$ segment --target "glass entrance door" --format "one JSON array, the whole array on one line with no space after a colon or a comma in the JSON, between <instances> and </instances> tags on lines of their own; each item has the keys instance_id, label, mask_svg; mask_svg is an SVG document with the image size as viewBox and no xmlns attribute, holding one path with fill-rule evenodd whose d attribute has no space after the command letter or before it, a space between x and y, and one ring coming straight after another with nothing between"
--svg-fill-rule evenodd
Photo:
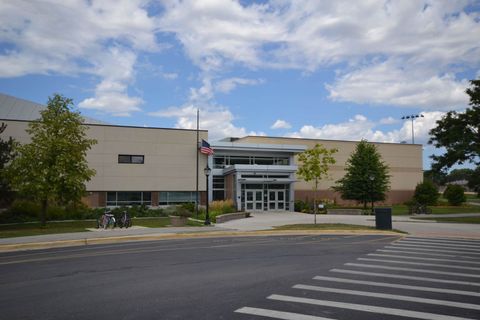
<instances>
[{"instance_id":1,"label":"glass entrance door","mask_svg":"<svg viewBox=\"0 0 480 320\"><path fill-rule=\"evenodd\" d=\"M246 210L262 211L263 209L263 191L261 190L245 190L245 204Z\"/></svg>"},{"instance_id":2,"label":"glass entrance door","mask_svg":"<svg viewBox=\"0 0 480 320\"><path fill-rule=\"evenodd\" d=\"M269 190L268 193L268 209L271 210L285 210L285 190Z\"/></svg>"}]
</instances>

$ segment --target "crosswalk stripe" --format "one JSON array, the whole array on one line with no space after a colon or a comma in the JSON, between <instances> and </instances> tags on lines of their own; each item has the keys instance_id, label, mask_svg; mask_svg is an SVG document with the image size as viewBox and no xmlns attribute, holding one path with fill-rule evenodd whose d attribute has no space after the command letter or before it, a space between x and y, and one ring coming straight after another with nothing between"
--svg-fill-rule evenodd
<instances>
[{"instance_id":1,"label":"crosswalk stripe","mask_svg":"<svg viewBox=\"0 0 480 320\"><path fill-rule=\"evenodd\" d=\"M352 310L375 313L392 315L413 318L429 320L472 320L468 318L450 316L446 315L422 312L401 309L381 307L361 304L345 303L341 302L306 298L274 294L267 297L267 299L289 302L294 302L322 306L332 307Z\"/></svg>"},{"instance_id":2,"label":"crosswalk stripe","mask_svg":"<svg viewBox=\"0 0 480 320\"><path fill-rule=\"evenodd\" d=\"M380 252L397 253L405 253L410 254L435 256L452 257L457 257L467 259L479 259L474 257L468 256L459 255L451 254L434 253L428 252L419 252L411 251L397 250L379 249L375 250ZM409 249L404 249L407 250Z\"/></svg>"},{"instance_id":3,"label":"crosswalk stripe","mask_svg":"<svg viewBox=\"0 0 480 320\"><path fill-rule=\"evenodd\" d=\"M471 267L461 266L442 264L431 263L417 262L408 261L388 260L383 259L361 258L357 258L357 260L362 261L384 262L387 263L406 264L410 265L427 266L458 269L465 270L480 271L480 268L476 267Z\"/></svg>"},{"instance_id":4,"label":"crosswalk stripe","mask_svg":"<svg viewBox=\"0 0 480 320\"><path fill-rule=\"evenodd\" d=\"M369 268L373 268L390 270L407 271L423 273L427 273L445 275L457 276L466 277L480 278L480 274L471 274L459 273L440 271L433 270L417 269L413 268L395 267L379 265L360 264L354 263L347 263L344 265L352 266Z\"/></svg>"},{"instance_id":5,"label":"crosswalk stripe","mask_svg":"<svg viewBox=\"0 0 480 320\"><path fill-rule=\"evenodd\" d=\"M286 312L267 309L247 307L245 307L235 310L235 312L240 313L260 316L278 319L291 320L333 320L333 319L315 316L296 313Z\"/></svg>"},{"instance_id":6,"label":"crosswalk stripe","mask_svg":"<svg viewBox=\"0 0 480 320\"><path fill-rule=\"evenodd\" d=\"M400 255L382 254L371 253L366 256L384 257L407 259L417 260L436 261L454 262L459 263L475 264L479 264L480 266L480 262L463 260L445 259L441 258L437 258L417 257L406 256Z\"/></svg>"},{"instance_id":7,"label":"crosswalk stripe","mask_svg":"<svg viewBox=\"0 0 480 320\"><path fill-rule=\"evenodd\" d=\"M412 240L407 240L409 239L405 240L400 240L395 242L398 243L403 243L422 244L432 245L445 246L467 248L479 248L479 245L474 245L460 244L448 242L449 243L442 242L440 243L428 241Z\"/></svg>"},{"instance_id":8,"label":"crosswalk stripe","mask_svg":"<svg viewBox=\"0 0 480 320\"><path fill-rule=\"evenodd\" d=\"M478 292L448 289L430 287L416 286L398 284L382 282L367 281L342 278L321 276L315 276L313 279L315 280L324 281L344 283L355 284L359 284L363 285L393 288L411 290L432 292L441 293L454 294L471 296L480 297L480 293Z\"/></svg>"},{"instance_id":9,"label":"crosswalk stripe","mask_svg":"<svg viewBox=\"0 0 480 320\"><path fill-rule=\"evenodd\" d=\"M443 245L438 246L434 245L412 244L400 243L399 243L395 242L390 244L393 246L411 247L428 248L443 248L451 250L457 250L462 252L475 253L480 254L480 249L461 248L453 247L455 246Z\"/></svg>"},{"instance_id":10,"label":"crosswalk stripe","mask_svg":"<svg viewBox=\"0 0 480 320\"><path fill-rule=\"evenodd\" d=\"M440 242L465 243L480 244L480 240L476 239L456 238L433 238L415 237L410 236L403 238L405 239L418 240L425 241Z\"/></svg>"},{"instance_id":11,"label":"crosswalk stripe","mask_svg":"<svg viewBox=\"0 0 480 320\"><path fill-rule=\"evenodd\" d=\"M379 277L392 278L397 279L416 280L420 281L440 283L455 284L471 286L479 286L480 288L480 283L467 281L450 280L433 278L415 276L399 275L383 273L379 273L360 271L355 270L337 269L331 269L330 272L342 273L358 275L363 275Z\"/></svg>"},{"instance_id":12,"label":"crosswalk stripe","mask_svg":"<svg viewBox=\"0 0 480 320\"><path fill-rule=\"evenodd\" d=\"M377 298L412 302L439 305L453 307L476 310L480 310L480 305L476 304L464 303L445 300L431 299L424 298L412 296L408 296L392 294L379 293L375 292L352 290L332 288L299 284L292 287L296 289L301 289L322 292L337 293L342 294L363 296Z\"/></svg>"},{"instance_id":13,"label":"crosswalk stripe","mask_svg":"<svg viewBox=\"0 0 480 320\"><path fill-rule=\"evenodd\" d=\"M430 249L415 247L402 245L398 245L392 246L394 245L388 245L390 246L385 246L385 248L390 249L400 249L407 250L405 249L412 250L420 251L437 252L452 253L456 253L472 255L480 255L480 253L471 252L467 252L460 250L448 250L440 249L428 248Z\"/></svg>"}]
</instances>

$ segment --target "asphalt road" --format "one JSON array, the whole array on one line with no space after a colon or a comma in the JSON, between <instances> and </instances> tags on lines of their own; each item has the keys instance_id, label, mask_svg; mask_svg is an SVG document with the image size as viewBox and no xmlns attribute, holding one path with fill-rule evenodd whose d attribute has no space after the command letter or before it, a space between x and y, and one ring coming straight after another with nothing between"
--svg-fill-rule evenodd
<instances>
[{"instance_id":1,"label":"asphalt road","mask_svg":"<svg viewBox=\"0 0 480 320\"><path fill-rule=\"evenodd\" d=\"M0 319L263 319L267 317L280 319L436 319L480 319L480 256L479 241L409 238L398 241L399 237L371 235L340 235L336 236L282 236L175 240L10 253L0 255Z\"/></svg>"}]
</instances>

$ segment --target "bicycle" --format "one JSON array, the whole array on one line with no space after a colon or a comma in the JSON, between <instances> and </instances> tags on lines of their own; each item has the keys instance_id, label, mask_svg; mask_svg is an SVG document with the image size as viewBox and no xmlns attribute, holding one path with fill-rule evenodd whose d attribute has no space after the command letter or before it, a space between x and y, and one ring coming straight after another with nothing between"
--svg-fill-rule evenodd
<instances>
[{"instance_id":1,"label":"bicycle","mask_svg":"<svg viewBox=\"0 0 480 320\"><path fill-rule=\"evenodd\" d=\"M110 213L109 212L109 211L105 213L97 219L97 229L100 228L106 229L110 227L113 229L116 225L116 221L114 215Z\"/></svg>"},{"instance_id":2,"label":"bicycle","mask_svg":"<svg viewBox=\"0 0 480 320\"><path fill-rule=\"evenodd\" d=\"M124 211L119 219L116 220L120 228L124 228L122 227L128 228L132 226L132 221L127 211Z\"/></svg>"}]
</instances>

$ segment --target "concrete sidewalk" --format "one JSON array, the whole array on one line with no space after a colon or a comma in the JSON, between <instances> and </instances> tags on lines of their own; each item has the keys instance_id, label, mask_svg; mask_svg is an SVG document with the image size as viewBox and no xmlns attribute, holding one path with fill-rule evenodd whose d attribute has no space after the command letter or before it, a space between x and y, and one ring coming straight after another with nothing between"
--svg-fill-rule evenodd
<instances>
[{"instance_id":1,"label":"concrete sidewalk","mask_svg":"<svg viewBox=\"0 0 480 320\"><path fill-rule=\"evenodd\" d=\"M398 230L403 231L415 236L456 237L476 238L480 240L480 225L476 224L448 223L436 223L436 221L415 219L409 216L393 216L392 220L393 228ZM282 212L266 212L253 214L251 218L231 221L218 225L219 226L233 230L251 231L271 229L276 226L292 224L308 224L314 222L314 216L309 214ZM317 223L337 223L370 226L375 227L375 216L347 215L317 215ZM454 216L458 217L471 216L480 216L480 214L472 214L440 215L428 215L419 217L441 217Z\"/></svg>"},{"instance_id":2,"label":"concrete sidewalk","mask_svg":"<svg viewBox=\"0 0 480 320\"><path fill-rule=\"evenodd\" d=\"M208 227L153 228L135 227L124 229L105 230L101 229L88 232L82 232L33 236L13 238L6 238L0 239L0 252L5 251L22 250L83 245L118 242L183 238L188 237L243 235L270 234L272 232L264 232L258 233L258 231L271 230L276 226L296 224L312 224L315 216L308 214L284 212L262 212L252 214L251 218L234 220ZM413 219L408 216L393 216L393 228L416 236L459 237L480 239L480 226L476 224L444 223L437 223L433 221ZM375 226L375 216L345 215L317 215L317 223L334 223ZM308 233L334 233L339 231L308 231ZM480 214L460 214L451 216L476 216ZM426 217L437 217L432 215ZM448 215L439 215L445 217Z\"/></svg>"}]
</instances>

